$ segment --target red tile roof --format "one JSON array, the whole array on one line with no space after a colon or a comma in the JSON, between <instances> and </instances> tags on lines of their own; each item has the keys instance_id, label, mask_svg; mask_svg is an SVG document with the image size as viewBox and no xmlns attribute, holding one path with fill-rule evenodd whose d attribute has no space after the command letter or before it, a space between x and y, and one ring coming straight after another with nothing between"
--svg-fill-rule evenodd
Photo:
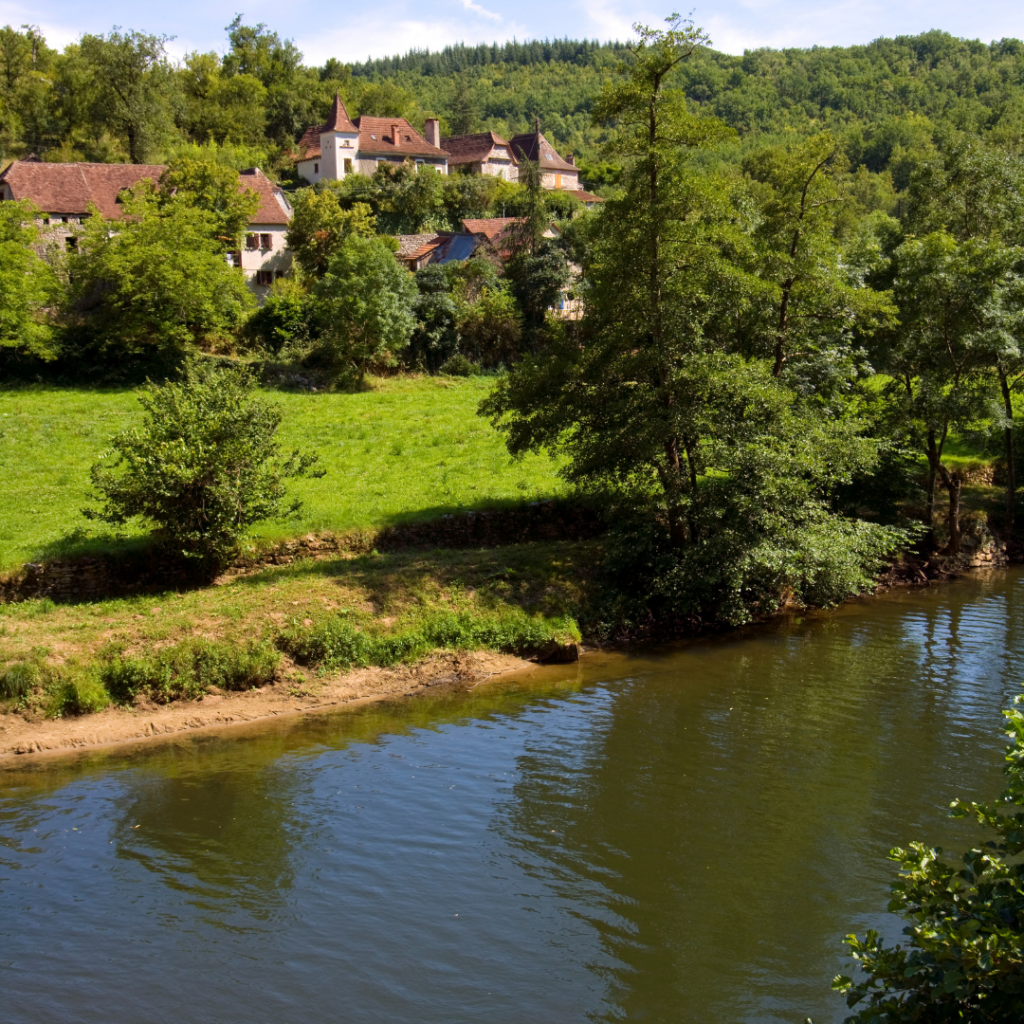
<instances>
[{"instance_id":1,"label":"red tile roof","mask_svg":"<svg viewBox=\"0 0 1024 1024\"><path fill-rule=\"evenodd\" d=\"M330 123L307 128L297 144L296 162L314 159L321 157L320 134L332 131L358 132L357 156L391 156L430 157L441 161L448 156L443 150L433 146L402 117L382 118L363 115L348 123L348 127L332 127ZM339 99L340 111L345 110Z\"/></svg>"},{"instance_id":2,"label":"red tile roof","mask_svg":"<svg viewBox=\"0 0 1024 1024\"><path fill-rule=\"evenodd\" d=\"M596 203L601 203L606 200L594 194L582 189L565 190L568 194L573 196L581 202L585 204Z\"/></svg>"},{"instance_id":3,"label":"red tile roof","mask_svg":"<svg viewBox=\"0 0 1024 1024\"><path fill-rule=\"evenodd\" d=\"M490 241L494 241L505 233L510 226L519 222L520 218L504 217L499 218L465 219L462 222L464 230L472 234L482 234Z\"/></svg>"},{"instance_id":4,"label":"red tile roof","mask_svg":"<svg viewBox=\"0 0 1024 1024\"><path fill-rule=\"evenodd\" d=\"M92 203L106 219L120 219L124 210L118 200L120 193L147 178L156 184L167 169L165 165L144 165L65 163L44 163L32 161L15 161L0 176L0 180L9 185L15 200L28 199L44 213L66 215L85 215ZM281 190L258 167L239 173L239 189L252 188L260 195L261 204L251 224L288 224L290 219L290 208Z\"/></svg>"},{"instance_id":5,"label":"red tile roof","mask_svg":"<svg viewBox=\"0 0 1024 1024\"><path fill-rule=\"evenodd\" d=\"M261 205L249 222L253 225L287 225L291 218L291 208L281 189L274 183L258 167L239 172L239 189L253 188L260 196Z\"/></svg>"},{"instance_id":6,"label":"red tile roof","mask_svg":"<svg viewBox=\"0 0 1024 1024\"><path fill-rule=\"evenodd\" d=\"M155 184L166 169L163 165L65 163L47 163L32 161L14 161L0 176L0 180L9 186L15 200L29 199L45 214L87 214L92 203L106 219L118 219L123 215L117 199L121 192L149 177Z\"/></svg>"},{"instance_id":7,"label":"red tile roof","mask_svg":"<svg viewBox=\"0 0 1024 1024\"><path fill-rule=\"evenodd\" d=\"M542 171L549 170L578 172L578 168L564 160L554 149L539 130L534 132L515 135L511 141L511 146L517 157L539 164Z\"/></svg>"},{"instance_id":8,"label":"red tile roof","mask_svg":"<svg viewBox=\"0 0 1024 1024\"><path fill-rule=\"evenodd\" d=\"M499 146L508 148L512 164L517 162L508 142L493 132L489 131L482 133L442 138L440 147L448 153L450 164L459 164L477 162L487 159L494 147Z\"/></svg>"}]
</instances>

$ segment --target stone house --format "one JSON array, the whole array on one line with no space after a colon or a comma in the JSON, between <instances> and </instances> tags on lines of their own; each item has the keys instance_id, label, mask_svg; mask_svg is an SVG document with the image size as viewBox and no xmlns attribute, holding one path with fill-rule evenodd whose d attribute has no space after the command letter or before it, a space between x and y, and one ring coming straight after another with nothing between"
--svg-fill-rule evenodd
<instances>
[{"instance_id":1,"label":"stone house","mask_svg":"<svg viewBox=\"0 0 1024 1024\"><path fill-rule=\"evenodd\" d=\"M472 174L496 176L509 181L516 181L518 177L518 163L509 143L492 131L460 136L445 137L440 140L440 146L448 155L449 170Z\"/></svg>"},{"instance_id":2,"label":"stone house","mask_svg":"<svg viewBox=\"0 0 1024 1024\"><path fill-rule=\"evenodd\" d=\"M72 248L76 242L76 229L93 213L113 222L122 218L121 194L146 179L157 183L167 167L162 165L67 163L45 163L31 159L14 162L0 174L0 200L28 200L40 211L36 222L42 229L42 242ZM284 275L290 267L290 256L286 250L285 235L291 216L291 207L281 189L256 167L239 173L239 189L253 189L259 195L260 205L249 227L242 250L228 254L229 260L245 272L248 284L258 297L262 297L273 280Z\"/></svg>"},{"instance_id":3,"label":"stone house","mask_svg":"<svg viewBox=\"0 0 1024 1024\"><path fill-rule=\"evenodd\" d=\"M534 132L520 134L513 137L511 147L518 160L526 160L538 165L541 177L541 183L544 188L571 191L580 190L579 173L572 156L567 159L562 158L544 136L538 127Z\"/></svg>"},{"instance_id":4,"label":"stone house","mask_svg":"<svg viewBox=\"0 0 1024 1024\"><path fill-rule=\"evenodd\" d=\"M440 147L439 123L437 119L428 119L425 126L425 137L415 130L407 120L399 117L381 118L364 115L351 120L340 97L336 96L326 122L307 129L299 141L295 158L299 175L312 185L321 179L340 180L352 172L371 176L380 164L403 164L408 158L419 167L429 167L444 175L448 173L448 156Z\"/></svg>"}]
</instances>

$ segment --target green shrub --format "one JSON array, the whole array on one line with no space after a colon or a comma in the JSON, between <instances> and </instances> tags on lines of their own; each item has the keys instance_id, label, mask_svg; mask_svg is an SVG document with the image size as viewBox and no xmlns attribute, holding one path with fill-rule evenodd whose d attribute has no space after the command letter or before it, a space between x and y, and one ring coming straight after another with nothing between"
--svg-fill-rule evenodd
<instances>
[{"instance_id":1,"label":"green shrub","mask_svg":"<svg viewBox=\"0 0 1024 1024\"><path fill-rule=\"evenodd\" d=\"M140 694L161 702L179 699L192 699L215 687L226 690L243 690L268 684L274 680L281 656L273 646L265 642L251 642L243 646L228 643L191 639L150 657L112 657L101 669L101 676L109 694L118 703L127 704Z\"/></svg>"},{"instance_id":2,"label":"green shrub","mask_svg":"<svg viewBox=\"0 0 1024 1024\"><path fill-rule=\"evenodd\" d=\"M440 367L440 373L452 376L467 377L479 374L480 370L480 366L472 362L465 356L460 353L456 353L447 359Z\"/></svg>"},{"instance_id":3,"label":"green shrub","mask_svg":"<svg viewBox=\"0 0 1024 1024\"><path fill-rule=\"evenodd\" d=\"M278 645L301 664L333 668L376 666L383 667L410 661L436 650L474 650L484 648L522 655L538 651L553 639L579 639L578 627L571 619L549 619L517 611L503 616L478 617L468 613L439 613L409 629L392 633L379 633L360 629L340 616L326 617L308 627L294 626L280 635Z\"/></svg>"},{"instance_id":4,"label":"green shrub","mask_svg":"<svg viewBox=\"0 0 1024 1024\"><path fill-rule=\"evenodd\" d=\"M30 662L16 662L7 666L0 676L0 699L15 699L27 697L38 683L40 676L38 666Z\"/></svg>"},{"instance_id":5,"label":"green shrub","mask_svg":"<svg viewBox=\"0 0 1024 1024\"><path fill-rule=\"evenodd\" d=\"M888 947L874 929L862 940L853 934L845 939L860 970L856 979L838 975L832 986L845 996L850 1009L865 1004L845 1020L850 1024L949 1021L1015 1024L1024 1018L1024 796L1024 713L1017 709L1006 711L1011 741L1006 752L1004 771L1009 781L996 802L987 804L955 800L951 806L951 817L977 820L987 838L955 860L945 858L943 850L918 842L889 853L901 868L888 909L904 918L904 941Z\"/></svg>"},{"instance_id":6,"label":"green shrub","mask_svg":"<svg viewBox=\"0 0 1024 1024\"><path fill-rule=\"evenodd\" d=\"M110 696L97 673L70 665L47 669L42 709L47 718L60 718L98 712L110 704Z\"/></svg>"}]
</instances>

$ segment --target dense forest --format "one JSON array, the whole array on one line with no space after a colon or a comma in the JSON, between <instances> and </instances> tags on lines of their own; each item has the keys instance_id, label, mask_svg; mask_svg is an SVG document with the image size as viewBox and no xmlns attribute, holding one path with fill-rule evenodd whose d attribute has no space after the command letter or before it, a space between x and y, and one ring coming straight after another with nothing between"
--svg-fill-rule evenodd
<instances>
[{"instance_id":1,"label":"dense forest","mask_svg":"<svg viewBox=\"0 0 1024 1024\"><path fill-rule=\"evenodd\" d=\"M439 116L444 135L491 129L506 136L531 128L537 118L555 146L585 162L591 186L606 183L609 169L601 167L609 130L592 119L593 109L614 67L630 55L624 44L562 40L451 47L351 65L330 59L321 67L307 67L295 45L264 25L246 26L238 18L228 28L226 53L191 53L178 63L167 57L165 37L135 31L85 37L58 53L34 28L0 29L0 161L33 153L46 160L165 162L200 145L239 167L256 163L286 179L292 173L287 151L304 129L324 117L335 92L340 92L352 114L401 115L420 126L426 116ZM937 133L949 128L985 135L1014 148L1024 141L1024 45L1014 39L985 44L934 31L918 36L880 39L866 46L750 51L735 57L702 46L680 70L678 82L693 109L719 118L739 134L716 158L737 158L752 146L827 129L841 132L849 160L876 173L891 168L898 185L905 185L908 152L932 145Z\"/></svg>"}]
</instances>

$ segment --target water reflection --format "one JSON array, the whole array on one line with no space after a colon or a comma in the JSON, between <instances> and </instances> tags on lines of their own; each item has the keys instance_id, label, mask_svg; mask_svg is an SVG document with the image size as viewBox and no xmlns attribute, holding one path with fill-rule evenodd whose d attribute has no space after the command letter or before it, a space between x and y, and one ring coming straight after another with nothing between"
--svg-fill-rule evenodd
<instances>
[{"instance_id":1,"label":"water reflection","mask_svg":"<svg viewBox=\"0 0 1024 1024\"><path fill-rule=\"evenodd\" d=\"M46 763L0 776L0 979L5 1021L398 1021L688 1021L714 1023L843 1018L827 982L842 965L841 936L850 929L891 925L882 913L891 872L884 850L915 837L961 844L968 836L943 815L953 795L990 796L999 786L1000 712L1020 687L1022 575L1009 573L737 637L691 643L658 655L590 660L574 676L540 669L534 678L449 696L255 727L243 741L199 735L151 750Z\"/></svg>"}]
</instances>

